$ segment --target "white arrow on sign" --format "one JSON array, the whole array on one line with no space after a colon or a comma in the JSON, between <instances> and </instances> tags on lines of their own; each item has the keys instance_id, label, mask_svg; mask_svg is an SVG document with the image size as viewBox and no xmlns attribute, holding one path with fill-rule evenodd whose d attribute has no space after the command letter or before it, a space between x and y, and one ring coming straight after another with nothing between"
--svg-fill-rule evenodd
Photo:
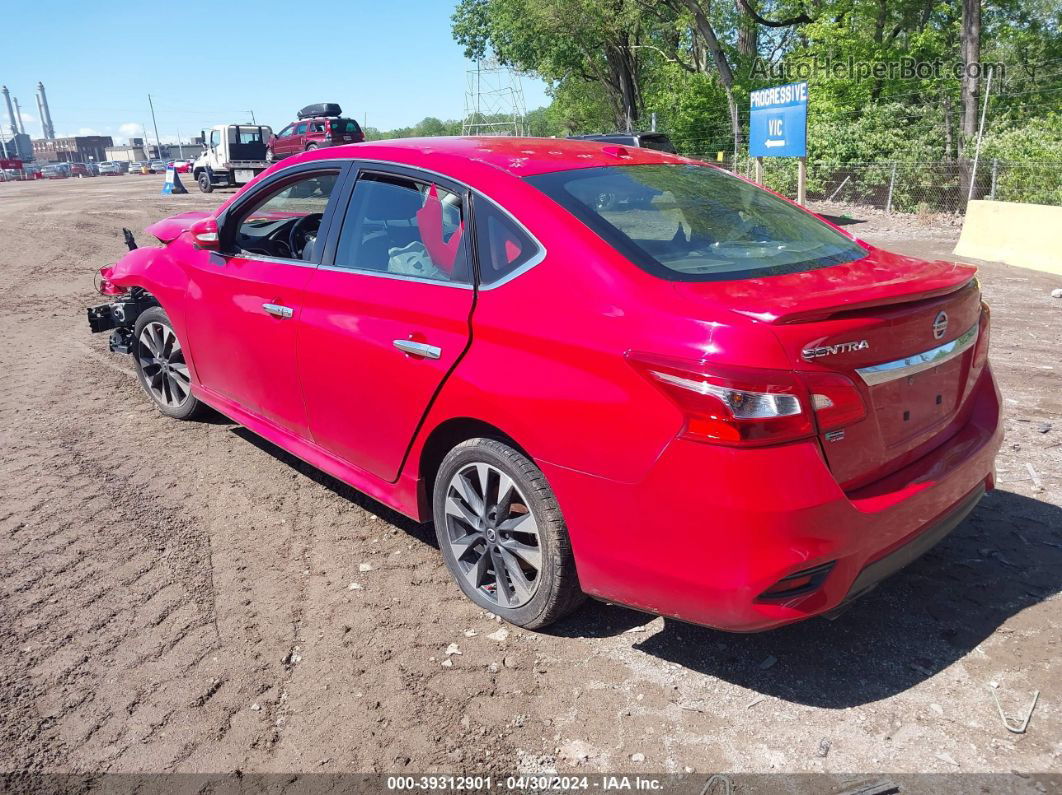
<instances>
[{"instance_id":1,"label":"white arrow on sign","mask_svg":"<svg viewBox=\"0 0 1062 795\"><path fill-rule=\"evenodd\" d=\"M785 145L785 139L769 139L765 141L765 145L767 148L784 147Z\"/></svg>"}]
</instances>

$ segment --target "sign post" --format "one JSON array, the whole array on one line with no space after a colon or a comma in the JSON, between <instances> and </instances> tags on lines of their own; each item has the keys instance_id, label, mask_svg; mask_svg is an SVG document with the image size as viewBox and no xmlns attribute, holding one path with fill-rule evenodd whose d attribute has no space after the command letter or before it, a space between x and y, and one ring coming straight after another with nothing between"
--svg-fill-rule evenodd
<instances>
[{"instance_id":1,"label":"sign post","mask_svg":"<svg viewBox=\"0 0 1062 795\"><path fill-rule=\"evenodd\" d=\"M762 182L762 157L799 157L797 202L804 205L806 198L806 152L808 82L801 82L751 91L750 100L750 155L756 159L757 182Z\"/></svg>"}]
</instances>

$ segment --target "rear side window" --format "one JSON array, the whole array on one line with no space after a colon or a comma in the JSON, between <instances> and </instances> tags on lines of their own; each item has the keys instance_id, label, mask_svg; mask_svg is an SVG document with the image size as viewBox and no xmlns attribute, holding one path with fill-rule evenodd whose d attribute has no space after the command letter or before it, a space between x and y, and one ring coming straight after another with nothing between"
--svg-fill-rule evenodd
<instances>
[{"instance_id":1,"label":"rear side window","mask_svg":"<svg viewBox=\"0 0 1062 795\"><path fill-rule=\"evenodd\" d=\"M541 258L542 249L512 218L493 203L480 195L475 198L476 228L476 247L480 270L480 281L482 285L489 286L503 280L521 268L532 264Z\"/></svg>"},{"instance_id":2,"label":"rear side window","mask_svg":"<svg viewBox=\"0 0 1062 795\"><path fill-rule=\"evenodd\" d=\"M591 168L534 175L525 179L571 212L628 259L653 274L672 281L709 281L743 279L813 270L864 258L866 251L816 217L774 195L721 170L707 166L662 164Z\"/></svg>"},{"instance_id":3,"label":"rear side window","mask_svg":"<svg viewBox=\"0 0 1062 795\"><path fill-rule=\"evenodd\" d=\"M306 133L307 127L307 122L302 122L297 125L293 133L297 135L302 135Z\"/></svg>"}]
</instances>

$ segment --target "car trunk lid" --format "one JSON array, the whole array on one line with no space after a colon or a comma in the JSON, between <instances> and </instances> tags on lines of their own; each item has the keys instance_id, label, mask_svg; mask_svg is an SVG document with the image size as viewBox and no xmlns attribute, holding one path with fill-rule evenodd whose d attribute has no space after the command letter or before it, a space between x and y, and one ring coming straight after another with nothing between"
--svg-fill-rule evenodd
<instances>
[{"instance_id":1,"label":"car trunk lid","mask_svg":"<svg viewBox=\"0 0 1062 795\"><path fill-rule=\"evenodd\" d=\"M846 489L857 488L898 469L946 440L960 426L963 406L976 377L972 368L981 312L980 291L974 279L975 267L953 263L925 262L872 249L870 256L857 262L798 274L730 282L684 284L678 288L727 305L735 312L769 324L795 371L840 373L854 383L868 412L863 420L819 435L824 453L835 478Z\"/></svg>"}]
</instances>

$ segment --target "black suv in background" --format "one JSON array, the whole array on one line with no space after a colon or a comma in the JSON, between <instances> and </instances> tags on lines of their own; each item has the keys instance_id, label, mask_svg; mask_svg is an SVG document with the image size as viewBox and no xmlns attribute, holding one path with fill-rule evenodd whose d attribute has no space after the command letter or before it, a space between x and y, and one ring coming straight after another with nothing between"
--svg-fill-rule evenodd
<instances>
[{"instance_id":1,"label":"black suv in background","mask_svg":"<svg viewBox=\"0 0 1062 795\"><path fill-rule=\"evenodd\" d=\"M651 132L643 132L639 133L625 133L597 134L570 136L572 140L585 140L639 148L644 148L673 154L677 154L675 147L667 135L663 133Z\"/></svg>"}]
</instances>

